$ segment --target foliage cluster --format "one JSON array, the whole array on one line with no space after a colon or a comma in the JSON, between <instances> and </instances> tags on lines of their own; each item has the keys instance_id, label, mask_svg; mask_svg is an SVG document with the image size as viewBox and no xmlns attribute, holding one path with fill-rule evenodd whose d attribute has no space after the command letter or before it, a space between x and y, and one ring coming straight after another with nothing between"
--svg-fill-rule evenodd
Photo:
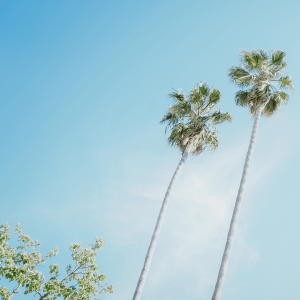
<instances>
[{"instance_id":1,"label":"foliage cluster","mask_svg":"<svg viewBox=\"0 0 300 300\"><path fill-rule=\"evenodd\" d=\"M49 258L56 256L59 250L55 248L46 255L42 255L37 249L41 244L37 241L34 241L29 235L23 232L19 223L14 230L20 234L18 238L19 244L15 248L9 245L10 236L8 223L0 226L0 276L5 278L11 282L15 282L15 286L11 291L6 287L0 286L0 295L2 300L10 300L16 293L32 294L40 300L52 300L61 298L69 300L87 300L98 299L96 295L106 292L113 293L113 286L104 282L106 275L98 272L99 267L96 263L97 250L100 250L104 243L104 239L96 237L95 242L88 247L83 249L81 244L76 243L70 244L71 255L74 263L67 266L66 273L64 276L60 276L60 266L54 263L49 266L49 280L37 269Z\"/></svg>"},{"instance_id":2,"label":"foliage cluster","mask_svg":"<svg viewBox=\"0 0 300 300\"><path fill-rule=\"evenodd\" d=\"M167 112L161 121L161 123L167 123L166 131L171 128L171 132L168 141L171 146L178 147L182 153L188 148L189 152L194 155L200 154L206 150L215 150L219 144L217 136L218 131L215 125L225 122L231 122L232 119L230 114L222 112L214 108L221 99L221 94L220 90L210 88L205 82L200 82L197 87L192 89L187 96L183 91L179 90L169 94L173 101L173 105L170 106Z\"/></svg>"},{"instance_id":3,"label":"foliage cluster","mask_svg":"<svg viewBox=\"0 0 300 300\"><path fill-rule=\"evenodd\" d=\"M289 95L286 91L287 89L292 90L293 88L293 83L290 76L283 76L282 71L287 67L287 63L285 60L286 52L282 51L275 51L270 54L260 49L259 50L249 51L243 50L240 57L242 63L241 66L236 67L236 66L230 68L229 74L230 80L243 90L237 91L235 99L237 105L249 107L252 115L257 113L259 108L263 109L262 114L268 117L278 112L282 104L286 104L289 99Z\"/></svg>"}]
</instances>

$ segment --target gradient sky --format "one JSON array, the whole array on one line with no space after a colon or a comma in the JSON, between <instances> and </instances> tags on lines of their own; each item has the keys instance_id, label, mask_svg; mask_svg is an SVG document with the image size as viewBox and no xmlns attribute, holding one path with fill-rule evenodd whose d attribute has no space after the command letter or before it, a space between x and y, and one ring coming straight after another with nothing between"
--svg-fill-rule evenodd
<instances>
[{"instance_id":1,"label":"gradient sky","mask_svg":"<svg viewBox=\"0 0 300 300\"><path fill-rule=\"evenodd\" d=\"M234 96L237 88L229 82L227 71L230 66L239 64L238 55L241 50L262 48L268 51L278 49L287 51L288 73L292 75L295 86L288 105L270 119L263 118L260 125L237 231L221 300L296 299L299 294L300 209L299 194L300 104L299 100L300 2L295 0L196 1L182 0L126 1L78 0L46 1L3 0L0 9L0 102L0 138L1 142L0 173L1 223L9 222L12 227L21 222L24 231L43 243L41 251L46 252L57 245L61 251L56 260L63 266L70 262L69 244L73 242L91 243L95 236L102 236L106 242L99 255L98 261L109 282L115 286L115 294L102 295L102 300L128 300L132 298L164 194L180 158L179 151L167 145L163 127L159 122L170 103L167 95L173 89L182 88L188 91L198 82L205 81L211 86L221 89L223 97L219 107L233 115L233 123L220 126L220 145L217 151L189 159L180 176L170 202L141 300L183 300L210 299L214 288L249 140L253 121L247 109L234 106ZM30 299L17 294L16 299Z\"/></svg>"}]
</instances>

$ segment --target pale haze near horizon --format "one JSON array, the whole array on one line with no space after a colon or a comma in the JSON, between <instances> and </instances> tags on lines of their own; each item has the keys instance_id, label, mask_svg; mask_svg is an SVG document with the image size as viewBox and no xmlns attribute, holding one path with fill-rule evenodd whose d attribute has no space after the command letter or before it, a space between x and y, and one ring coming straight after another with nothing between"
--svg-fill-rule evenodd
<instances>
[{"instance_id":1,"label":"pale haze near horizon","mask_svg":"<svg viewBox=\"0 0 300 300\"><path fill-rule=\"evenodd\" d=\"M180 151L168 146L163 126L159 122L171 101L166 95L174 89L182 88L188 91L201 80L221 90L223 99L218 107L233 115L233 123L220 126L220 145L216 152L188 159L172 195L141 300L159 299L170 300L211 298L219 267L250 136L253 121L247 109L234 106L234 95L238 89L229 82L227 71L230 66L239 64L238 55L242 49L252 50L262 48L268 51L279 49L287 52L288 72L296 84L288 105L270 119L261 118L237 232L221 299L226 300L280 299L298 296L300 242L297 238L300 223L298 194L299 142L298 92L300 43L299 38L299 1L125 1L42 1L4 0L0 10L0 71L1 81L0 100L1 168L0 211L1 223L9 222L12 227L21 222L25 232L43 243L41 250L45 252L57 245L61 251L56 260L64 267L71 259L68 248L71 242L89 243L96 236L102 236L106 242L98 258L101 269L115 288L114 294L102 295L101 300L132 299L160 207L169 182L180 158ZM17 294L16 299L27 298Z\"/></svg>"}]
</instances>

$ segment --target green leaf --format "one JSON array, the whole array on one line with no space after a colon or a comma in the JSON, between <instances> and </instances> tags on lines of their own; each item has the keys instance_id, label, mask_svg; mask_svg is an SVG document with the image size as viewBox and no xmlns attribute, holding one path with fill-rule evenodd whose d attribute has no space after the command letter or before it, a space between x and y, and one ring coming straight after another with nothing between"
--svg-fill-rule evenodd
<instances>
[{"instance_id":1,"label":"green leaf","mask_svg":"<svg viewBox=\"0 0 300 300\"><path fill-rule=\"evenodd\" d=\"M202 82L201 84L200 82L198 89L199 89L199 93L203 96L206 97L208 94L210 89L208 85Z\"/></svg>"},{"instance_id":2,"label":"green leaf","mask_svg":"<svg viewBox=\"0 0 300 300\"><path fill-rule=\"evenodd\" d=\"M293 83L291 79L291 76L283 76L279 78L279 80L281 84L281 86L279 87L284 88L289 88L287 89L293 90L294 86L293 87Z\"/></svg>"},{"instance_id":3,"label":"green leaf","mask_svg":"<svg viewBox=\"0 0 300 300\"><path fill-rule=\"evenodd\" d=\"M274 51L272 55L271 62L273 64L277 66L279 66L283 64L284 63L284 59L286 55L286 52L282 51L278 50L280 51Z\"/></svg>"},{"instance_id":4,"label":"green leaf","mask_svg":"<svg viewBox=\"0 0 300 300\"><path fill-rule=\"evenodd\" d=\"M263 63L267 62L269 58L267 53L264 50L260 49L259 50L255 50L251 52L249 51L243 50L241 53L241 59L244 64L245 62L246 67L251 71L256 69L261 66L262 66Z\"/></svg>"},{"instance_id":5,"label":"green leaf","mask_svg":"<svg viewBox=\"0 0 300 300\"><path fill-rule=\"evenodd\" d=\"M217 89L212 89L214 90L210 93L209 98L210 101L216 103L220 101L221 99L221 91Z\"/></svg>"},{"instance_id":6,"label":"green leaf","mask_svg":"<svg viewBox=\"0 0 300 300\"><path fill-rule=\"evenodd\" d=\"M232 82L242 87L247 86L253 83L254 76L250 73L243 67L231 67L228 74Z\"/></svg>"},{"instance_id":7,"label":"green leaf","mask_svg":"<svg viewBox=\"0 0 300 300\"><path fill-rule=\"evenodd\" d=\"M251 92L249 91L239 91L236 93L235 100L236 104L243 107L246 106L248 106L251 102Z\"/></svg>"}]
</instances>

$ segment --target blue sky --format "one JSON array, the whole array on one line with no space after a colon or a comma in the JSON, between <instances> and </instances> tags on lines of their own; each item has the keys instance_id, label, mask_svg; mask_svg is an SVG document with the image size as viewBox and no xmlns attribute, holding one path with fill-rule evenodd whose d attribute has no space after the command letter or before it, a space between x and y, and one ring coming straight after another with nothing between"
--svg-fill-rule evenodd
<instances>
[{"instance_id":1,"label":"blue sky","mask_svg":"<svg viewBox=\"0 0 300 300\"><path fill-rule=\"evenodd\" d=\"M60 250L58 261L64 267L70 260L68 247L71 242L90 243L95 236L102 236L106 242L97 260L115 288L115 293L101 296L103 300L132 299L133 294L165 191L180 158L180 152L167 146L163 125L158 125L170 102L167 95L174 88L190 89L200 80L222 90L223 99L219 106L233 115L233 123L220 126L220 145L217 151L189 159L181 174L171 199L143 294L142 300L210 299L214 287L251 132L252 120L247 110L234 106L234 95L237 90L226 76L229 66L238 64L238 54L241 49L287 50L288 71L296 85L288 104L275 116L261 121L236 236L221 300L280 299L298 296L300 243L298 239L300 205L298 200L299 162L299 98L298 83L300 79L299 0L196 1L169 0L153 1L104 1L100 0L78 1L36 1L4 0L0 10L0 82L0 137L1 141L0 172L1 223L22 224L24 231L42 242L44 252L57 245Z\"/></svg>"}]
</instances>

